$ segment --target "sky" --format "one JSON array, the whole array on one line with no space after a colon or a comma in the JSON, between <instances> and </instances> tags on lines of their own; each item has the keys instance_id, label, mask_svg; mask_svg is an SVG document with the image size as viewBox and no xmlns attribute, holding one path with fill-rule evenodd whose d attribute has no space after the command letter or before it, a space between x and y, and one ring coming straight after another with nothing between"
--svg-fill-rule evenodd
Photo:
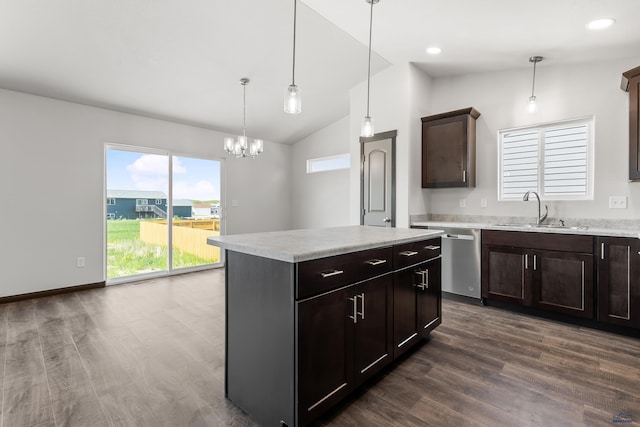
<instances>
[{"instance_id":1,"label":"sky","mask_svg":"<svg viewBox=\"0 0 640 427\"><path fill-rule=\"evenodd\" d=\"M110 149L107 152L107 188L113 190L130 190L161 191L168 195L168 156ZM174 156L173 161L173 199L201 200L220 200L220 161Z\"/></svg>"}]
</instances>

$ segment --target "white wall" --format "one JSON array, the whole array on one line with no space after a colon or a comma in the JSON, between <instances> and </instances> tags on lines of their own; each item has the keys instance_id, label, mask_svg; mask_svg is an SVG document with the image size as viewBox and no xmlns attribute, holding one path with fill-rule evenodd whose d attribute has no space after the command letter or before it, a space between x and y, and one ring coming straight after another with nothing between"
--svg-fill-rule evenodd
<instances>
[{"instance_id":1,"label":"white wall","mask_svg":"<svg viewBox=\"0 0 640 427\"><path fill-rule=\"evenodd\" d=\"M357 143L350 140L349 127L349 117L345 117L298 142L292 148L292 228L313 228L349 225L349 170L339 170L314 173L310 174L306 173L306 163L307 159L331 156L350 152L350 146ZM358 157L351 157L352 165L358 165Z\"/></svg>"},{"instance_id":2,"label":"white wall","mask_svg":"<svg viewBox=\"0 0 640 427\"><path fill-rule=\"evenodd\" d=\"M411 64L402 64L389 67L371 78L371 91L370 114L374 121L376 134L397 129L396 148L396 227L406 229L409 225L409 214L419 214L425 212L425 199L421 193L420 172L421 132L420 117L426 115L428 111L431 78ZM350 126L351 138L354 142L359 140L361 121L366 114L366 81L352 89L350 103ZM360 167L352 165L350 177L351 199L350 219L352 224L358 224L360 219ZM360 144L353 144L351 148L352 157L359 156Z\"/></svg>"},{"instance_id":3,"label":"white wall","mask_svg":"<svg viewBox=\"0 0 640 427\"><path fill-rule=\"evenodd\" d=\"M534 208L529 204L517 201L497 202L497 132L501 129L572 118L595 115L595 199L591 201L563 202L547 202L550 216L558 218L640 219L640 183L628 183L628 94L620 89L621 73L638 65L640 57L623 60L564 66L553 65L553 61L543 62L537 68L535 94L538 100L539 110L534 115L527 112L527 103L531 88L532 69L523 69L434 79L431 88L432 101L431 114L473 106L482 114L477 123L477 184L475 189L438 189L422 190L428 200L428 212L440 214L516 216L534 216ZM612 195L628 197L628 209L608 209L608 199ZM488 198L488 208L480 208L480 198ZM459 208L459 199L466 199L466 208Z\"/></svg>"},{"instance_id":4,"label":"white wall","mask_svg":"<svg viewBox=\"0 0 640 427\"><path fill-rule=\"evenodd\" d=\"M0 125L2 153L0 157L0 193L2 200L0 211L0 232L4 252L0 260L2 280L0 296L14 295L104 281L104 144L117 143L171 150L178 153L211 158L223 158L222 141L224 133L14 92L0 90ZM229 159L225 164L227 183L227 201L238 200L240 205L227 210L227 233L234 233L286 229L290 227L290 183L291 147L267 142L264 153L257 159ZM86 268L76 268L76 259L79 255L86 257Z\"/></svg>"}]
</instances>

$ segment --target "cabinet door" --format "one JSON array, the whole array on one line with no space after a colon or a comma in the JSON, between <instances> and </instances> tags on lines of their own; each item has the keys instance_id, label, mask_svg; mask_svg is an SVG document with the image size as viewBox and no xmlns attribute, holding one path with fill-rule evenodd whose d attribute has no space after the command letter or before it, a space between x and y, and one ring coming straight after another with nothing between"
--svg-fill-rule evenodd
<instances>
[{"instance_id":1,"label":"cabinet door","mask_svg":"<svg viewBox=\"0 0 640 427\"><path fill-rule=\"evenodd\" d=\"M439 258L425 264L423 269L426 280L417 287L417 305L418 327L419 333L422 337L426 337L435 327L441 324L441 259Z\"/></svg>"},{"instance_id":2,"label":"cabinet door","mask_svg":"<svg viewBox=\"0 0 640 427\"><path fill-rule=\"evenodd\" d=\"M420 279L420 266L415 266L398 271L394 273L393 326L393 331L394 359L403 353L420 339L417 327L417 303L416 286Z\"/></svg>"},{"instance_id":3,"label":"cabinet door","mask_svg":"<svg viewBox=\"0 0 640 427\"><path fill-rule=\"evenodd\" d=\"M640 67L629 71L636 74L628 80L629 100L629 180L640 180L640 75L637 74L640 72Z\"/></svg>"},{"instance_id":4,"label":"cabinet door","mask_svg":"<svg viewBox=\"0 0 640 427\"><path fill-rule=\"evenodd\" d=\"M580 254L568 252L546 251L533 251L530 255L534 275L532 287L533 293L533 305L539 308L586 318L593 318L593 254Z\"/></svg>"},{"instance_id":5,"label":"cabinet door","mask_svg":"<svg viewBox=\"0 0 640 427\"><path fill-rule=\"evenodd\" d=\"M482 298L489 298L522 305L530 305L531 301L531 293L527 283L530 281L530 271L529 266L530 258L525 249L521 248L508 247L488 245L483 245L482 250Z\"/></svg>"},{"instance_id":6,"label":"cabinet door","mask_svg":"<svg viewBox=\"0 0 640 427\"><path fill-rule=\"evenodd\" d=\"M356 386L377 372L383 367L390 363L393 357L392 328L393 274L388 274L357 285L355 294L356 302L355 308L357 321L354 325L354 357L355 379Z\"/></svg>"},{"instance_id":7,"label":"cabinet door","mask_svg":"<svg viewBox=\"0 0 640 427\"><path fill-rule=\"evenodd\" d=\"M598 291L598 320L631 327L640 327L640 245L637 239L617 238L606 238L600 237L598 241L598 260L597 273L598 281L597 285Z\"/></svg>"},{"instance_id":8,"label":"cabinet door","mask_svg":"<svg viewBox=\"0 0 640 427\"><path fill-rule=\"evenodd\" d=\"M298 303L298 356L298 417L300 425L305 425L348 394L353 386L353 320L348 317L352 314L353 303L350 299L353 286L318 296Z\"/></svg>"},{"instance_id":9,"label":"cabinet door","mask_svg":"<svg viewBox=\"0 0 640 427\"><path fill-rule=\"evenodd\" d=\"M467 115L454 117L423 123L422 134L422 157L423 165L422 184L423 188L436 187L468 187L468 163L467 158L468 150Z\"/></svg>"}]
</instances>

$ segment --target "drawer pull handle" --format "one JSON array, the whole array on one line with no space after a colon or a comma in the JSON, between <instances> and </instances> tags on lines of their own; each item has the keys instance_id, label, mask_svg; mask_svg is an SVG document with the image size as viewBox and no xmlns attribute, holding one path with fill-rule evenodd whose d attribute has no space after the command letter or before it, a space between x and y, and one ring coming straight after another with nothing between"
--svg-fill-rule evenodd
<instances>
[{"instance_id":1,"label":"drawer pull handle","mask_svg":"<svg viewBox=\"0 0 640 427\"><path fill-rule=\"evenodd\" d=\"M364 263L372 266L375 266L383 264L387 262L387 260L376 259L374 260L368 260Z\"/></svg>"},{"instance_id":2,"label":"drawer pull handle","mask_svg":"<svg viewBox=\"0 0 640 427\"><path fill-rule=\"evenodd\" d=\"M413 285L416 287L420 289L421 290L425 290L429 288L429 282L428 269L424 270L420 270L415 272L415 273L418 277L420 281L419 283Z\"/></svg>"},{"instance_id":3,"label":"drawer pull handle","mask_svg":"<svg viewBox=\"0 0 640 427\"><path fill-rule=\"evenodd\" d=\"M440 246L433 245L432 245L425 246L425 249L430 250L439 250L440 248Z\"/></svg>"},{"instance_id":4,"label":"drawer pull handle","mask_svg":"<svg viewBox=\"0 0 640 427\"><path fill-rule=\"evenodd\" d=\"M358 315L357 308L357 304L358 296L354 296L354 297L347 298L352 302L352 311L353 315L347 316L354 321L353 322L353 323L357 323L357 313Z\"/></svg>"},{"instance_id":5,"label":"drawer pull handle","mask_svg":"<svg viewBox=\"0 0 640 427\"><path fill-rule=\"evenodd\" d=\"M320 273L322 277L322 278L326 278L342 274L345 272L342 270L332 270L334 271L322 272Z\"/></svg>"},{"instance_id":6,"label":"drawer pull handle","mask_svg":"<svg viewBox=\"0 0 640 427\"><path fill-rule=\"evenodd\" d=\"M363 292L362 294L355 296L358 297L361 299L361 312L357 312L355 313L360 314L361 318L361 320L365 320L365 295Z\"/></svg>"},{"instance_id":7,"label":"drawer pull handle","mask_svg":"<svg viewBox=\"0 0 640 427\"><path fill-rule=\"evenodd\" d=\"M418 252L414 251L403 251L399 253L399 255L408 257L413 256L418 254Z\"/></svg>"}]
</instances>

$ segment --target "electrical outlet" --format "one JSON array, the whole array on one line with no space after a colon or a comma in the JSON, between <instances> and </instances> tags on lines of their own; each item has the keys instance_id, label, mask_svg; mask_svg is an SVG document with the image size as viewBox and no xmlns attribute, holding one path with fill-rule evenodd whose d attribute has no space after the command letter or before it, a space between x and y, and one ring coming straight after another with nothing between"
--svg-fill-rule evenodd
<instances>
[{"instance_id":1,"label":"electrical outlet","mask_svg":"<svg viewBox=\"0 0 640 427\"><path fill-rule=\"evenodd\" d=\"M487 200L486 198L481 198L480 201L480 207L482 208L486 208L488 207Z\"/></svg>"},{"instance_id":2,"label":"electrical outlet","mask_svg":"<svg viewBox=\"0 0 640 427\"><path fill-rule=\"evenodd\" d=\"M86 263L85 261L85 257L78 257L77 260L76 266L79 268L85 267Z\"/></svg>"},{"instance_id":3,"label":"electrical outlet","mask_svg":"<svg viewBox=\"0 0 640 427\"><path fill-rule=\"evenodd\" d=\"M626 196L610 196L609 199L609 208L612 209L626 209L627 207L627 200Z\"/></svg>"},{"instance_id":4,"label":"electrical outlet","mask_svg":"<svg viewBox=\"0 0 640 427\"><path fill-rule=\"evenodd\" d=\"M459 207L461 208L465 208L466 206L466 200L464 199L459 199Z\"/></svg>"}]
</instances>

